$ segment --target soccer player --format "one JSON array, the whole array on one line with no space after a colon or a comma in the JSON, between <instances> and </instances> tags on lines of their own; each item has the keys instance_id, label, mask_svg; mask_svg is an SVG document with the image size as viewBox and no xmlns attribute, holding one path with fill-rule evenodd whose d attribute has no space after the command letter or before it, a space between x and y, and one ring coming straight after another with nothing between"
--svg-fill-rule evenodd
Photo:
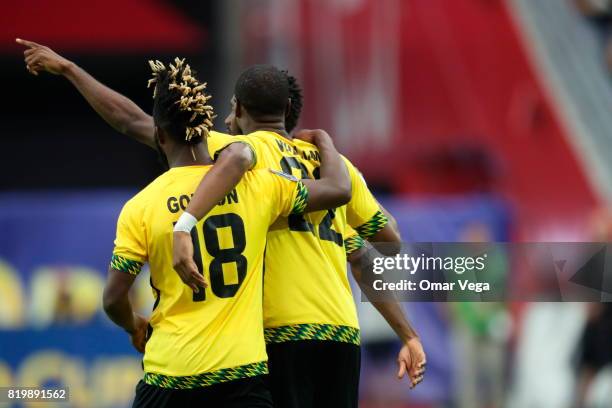
<instances>
[{"instance_id":1,"label":"soccer player","mask_svg":"<svg viewBox=\"0 0 612 408\"><path fill-rule=\"evenodd\" d=\"M353 405L338 402L335 406L354 406L356 402L358 374L358 328L354 306L346 277L346 264L339 234L343 235L347 250L355 250L363 245L361 237L350 234L345 221L350 220L366 238L376 241L399 241L393 221L387 224L380 211L385 212L374 200L357 171L347 162L351 172L353 192L352 206L327 213L314 222L308 218L293 217L284 221L285 239L279 238L276 253L269 244L266 256L266 284L272 281L271 275L281 276L293 291L299 288L299 284L286 278L310 276L310 282L296 298L281 295L277 301L267 290L265 298L267 319L279 313L302 313L308 330L297 331L296 335L288 337L268 336L272 342L271 349L302 347L339 348L352 355L354 364L337 364L342 353L330 353L329 359L307 359L311 370L303 370L300 374L308 383L288 374L280 367L272 372L272 383L279 381L277 389L285 390L281 398L288 397L281 406L289 406L301 397L292 397L293 387L307 393L320 383L329 382L328 390L348 390L337 398L351 399ZM263 130L244 138L234 138L212 131L208 146L212 156L222 148L218 159L204 182L221 178L222 183L210 183L205 192L210 201L214 197L223 197L251 166L256 159L255 167L268 165L274 168L289 170L300 176L313 176L318 165L316 148L308 143L290 139L290 125L295 126L301 105L301 96L294 79L289 78L290 102L281 94L282 101L274 114L246 109L241 101L235 100L227 124L232 125L238 111L245 129L233 125L233 133L246 132L252 125L253 116L261 113L260 121L254 130ZM80 68L44 47L35 45L26 51L26 61L34 72L44 70L66 76L77 88L100 115L117 130L153 147L152 119L128 99L102 85ZM425 357L419 339L409 325L397 303L373 303L405 343L398 357L399 375L409 374L413 387L423 379ZM271 83L252 77L250 95L265 95L281 82L276 72L269 78L278 84ZM178 270L189 273L190 251L184 250L178 254L176 265ZM287 316L280 316L275 326L270 325L268 333L273 334L278 328L295 326ZM197 194L189 209L198 218L207 213L209 204L201 203L194 210L191 206L200 201ZM317 367L335 366L338 370L327 377L321 376ZM321 330L309 330L314 327L334 331L351 332L352 336L333 336ZM197 273L181 276L193 288L198 284ZM279 356L278 360L299 364L286 352L272 353ZM188 243L177 231L178 240L174 246L182 248ZM233 141L249 144L252 149L246 149L239 143L227 144ZM295 304L294 299L303 299L306 303ZM352 262L354 275L357 270L356 262ZM301 406L308 406L310 396L306 400ZM326 319L317 319L313 311ZM284 285L279 281L278 287L281 292ZM352 208L366 207L360 212ZM287 270L300 272L282 274ZM323 301L321 293L329 294ZM293 353L294 356L304 355L308 353ZM359 250L349 257L358 256ZM268 300L273 303L268 310ZM319 287L328 286L321 292ZM282 340L275 344L274 338ZM325 401L328 406L334 401ZM330 312L337 314L329 318ZM285 227L293 225L294 230Z\"/></svg>"},{"instance_id":2,"label":"soccer player","mask_svg":"<svg viewBox=\"0 0 612 408\"><path fill-rule=\"evenodd\" d=\"M144 379L138 384L134 406L167 407L185 406L271 407L271 400L261 376L267 372L262 320L262 287L263 259L268 228L279 217L340 205L350 200L350 182L343 164L328 137L319 138L325 176L319 182L301 181L290 175L268 170L250 171L229 195L190 231L195 247L195 261L208 282L194 292L181 283L171 264L172 229L180 214L180 203L187 200L212 163L207 150L206 139L213 115L205 90L184 61L178 59L167 67L159 61L151 63L154 74L151 83L155 85L153 114L157 143L170 168L125 204L119 217L114 250L104 295L104 308L111 319L131 335L134 345L144 353ZM150 265L151 281L156 297L148 334L145 338L146 321L134 315L127 293L144 262Z\"/></svg>"}]
</instances>

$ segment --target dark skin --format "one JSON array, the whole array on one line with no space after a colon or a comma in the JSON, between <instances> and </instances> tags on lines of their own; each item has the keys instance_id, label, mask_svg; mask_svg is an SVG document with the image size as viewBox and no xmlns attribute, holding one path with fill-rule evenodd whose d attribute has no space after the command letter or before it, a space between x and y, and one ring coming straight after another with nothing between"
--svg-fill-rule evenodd
<instances>
[{"instance_id":1,"label":"dark skin","mask_svg":"<svg viewBox=\"0 0 612 408\"><path fill-rule=\"evenodd\" d=\"M375 301L370 302L385 319L401 340L403 345L398 354L398 370L397 377L400 379L407 375L411 383L411 389L423 381L426 365L426 357L419 337L408 321L401 307L397 301L389 301L385 302ZM351 263L351 270L354 278L367 298L375 299L374 289L362 274L361 264L368 262L368 257L372 257L375 252L368 244L366 246L348 255L348 258Z\"/></svg>"},{"instance_id":2,"label":"dark skin","mask_svg":"<svg viewBox=\"0 0 612 408\"><path fill-rule=\"evenodd\" d=\"M107 280L103 295L103 307L106 313L113 322L124 329L130 337L131 343L137 351L144 353L146 341L146 334L148 321L144 317L134 313L129 297L129 293L136 276L110 268L108 272Z\"/></svg>"},{"instance_id":3,"label":"dark skin","mask_svg":"<svg viewBox=\"0 0 612 408\"><path fill-rule=\"evenodd\" d=\"M292 138L285 128L285 119L291 107L291 100L287 100L287 105L283 113L276 115L260 115L255 119L239 101L233 96L231 100L231 112L226 118L224 122L230 134L249 134L258 131L269 131L274 132L288 139Z\"/></svg>"},{"instance_id":4,"label":"dark skin","mask_svg":"<svg viewBox=\"0 0 612 408\"><path fill-rule=\"evenodd\" d=\"M155 127L153 119L129 99L105 86L93 78L85 71L72 62L61 56L48 47L29 41L21 39L16 39L17 43L26 47L24 54L26 66L29 72L36 76L45 71L55 75L63 75L73 84L97 113L116 130L150 147L155 149Z\"/></svg>"},{"instance_id":5,"label":"dark skin","mask_svg":"<svg viewBox=\"0 0 612 408\"><path fill-rule=\"evenodd\" d=\"M18 43L26 47L24 54L27 68L34 76L44 71L57 75L63 75L72 83L99 115L117 131L155 149L155 129L153 118L124 96L100 83L75 64L59 55L48 47L29 41L17 39ZM214 197L210 208L205 205L198 205L199 200L196 195L189 205L188 212L200 219L238 183L244 174L254 164L251 149L240 143L234 143L223 150L205 180L198 189L209 197ZM233 97L232 102L232 111L225 121L230 134L247 134L251 131L260 130L267 130L275 132L288 139L293 139L285 129L283 115L261 118L257 122L244 115L244 109ZM401 370L402 352L406 346L419 342L418 337L410 337L409 332L401 327L410 327L398 305L386 303L376 307L396 331L404 343L398 362ZM393 253L399 251L400 235L395 219L381 205L380 209L389 217L389 223L368 240L375 242L397 243L397 248L389 247ZM174 265L178 265L190 260L193 249L189 240L177 233L175 239ZM183 272L181 279L195 291L206 285L202 275ZM406 365L413 387L418 379L413 363ZM312 134L298 132L298 136L310 142L314 142ZM353 257L349 257L353 272L359 269L359 263ZM403 320L407 322L397 329L397 322ZM288 101L287 111L292 101ZM418 361L416 357L409 361ZM422 363L426 360L423 354ZM418 351L413 355L418 356Z\"/></svg>"}]
</instances>

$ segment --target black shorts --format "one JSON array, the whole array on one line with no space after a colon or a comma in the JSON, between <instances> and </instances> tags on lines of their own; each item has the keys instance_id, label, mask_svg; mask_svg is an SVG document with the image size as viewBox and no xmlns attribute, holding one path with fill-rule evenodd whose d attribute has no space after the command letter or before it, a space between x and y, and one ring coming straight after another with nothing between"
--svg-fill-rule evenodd
<instances>
[{"instance_id":1,"label":"black shorts","mask_svg":"<svg viewBox=\"0 0 612 408\"><path fill-rule=\"evenodd\" d=\"M357 408L361 357L359 346L347 343L328 341L307 340L305 341L288 341L267 346L269 372L268 379L275 408Z\"/></svg>"},{"instance_id":2,"label":"black shorts","mask_svg":"<svg viewBox=\"0 0 612 408\"><path fill-rule=\"evenodd\" d=\"M271 397L262 375L213 385L206 387L190 389L175 389L163 388L147 384L141 380L136 387L136 394L132 407L138 408L179 407L212 407L235 408L273 408Z\"/></svg>"}]
</instances>

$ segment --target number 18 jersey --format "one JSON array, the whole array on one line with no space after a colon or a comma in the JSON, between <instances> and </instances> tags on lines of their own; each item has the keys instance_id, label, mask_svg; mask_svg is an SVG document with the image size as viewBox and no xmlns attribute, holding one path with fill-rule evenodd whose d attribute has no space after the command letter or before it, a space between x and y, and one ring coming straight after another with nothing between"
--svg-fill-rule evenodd
<instances>
[{"instance_id":1,"label":"number 18 jersey","mask_svg":"<svg viewBox=\"0 0 612 408\"><path fill-rule=\"evenodd\" d=\"M308 195L305 186L294 177L265 170L250 172L192 231L196 263L210 286L196 294L180 280L172 265L173 225L186 207L201 179L212 166L187 166L173 168L162 175L125 204L119 218L111 268L136 275L145 261L150 265L151 282L156 300L150 321L152 333L147 343L144 358L145 383L168 388L194 388L266 373L267 369L262 319L262 284L263 258L269 226L279 217L302 212Z\"/></svg>"}]
</instances>

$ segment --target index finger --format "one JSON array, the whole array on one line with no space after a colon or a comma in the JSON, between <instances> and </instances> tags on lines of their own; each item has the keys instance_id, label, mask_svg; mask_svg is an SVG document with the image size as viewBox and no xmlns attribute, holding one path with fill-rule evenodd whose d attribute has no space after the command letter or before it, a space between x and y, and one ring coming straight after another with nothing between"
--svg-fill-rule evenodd
<instances>
[{"instance_id":1,"label":"index finger","mask_svg":"<svg viewBox=\"0 0 612 408\"><path fill-rule=\"evenodd\" d=\"M296 132L295 131L294 137L308 142L312 140L313 135L312 130L308 129L302 129Z\"/></svg>"},{"instance_id":2,"label":"index finger","mask_svg":"<svg viewBox=\"0 0 612 408\"><path fill-rule=\"evenodd\" d=\"M29 47L29 48L40 47L41 45L32 41L30 41L22 39L17 38L16 41L19 44Z\"/></svg>"}]
</instances>

